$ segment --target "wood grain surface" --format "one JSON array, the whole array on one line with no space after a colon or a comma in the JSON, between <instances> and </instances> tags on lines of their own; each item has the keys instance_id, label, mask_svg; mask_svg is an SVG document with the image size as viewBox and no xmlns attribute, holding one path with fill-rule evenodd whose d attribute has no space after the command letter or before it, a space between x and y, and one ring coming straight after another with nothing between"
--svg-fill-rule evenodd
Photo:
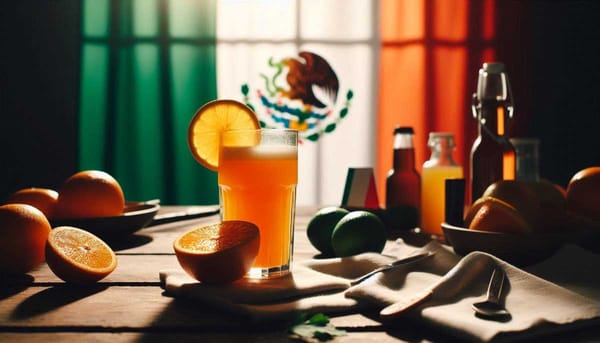
<instances>
[{"instance_id":1,"label":"wood grain surface","mask_svg":"<svg viewBox=\"0 0 600 343\"><path fill-rule=\"evenodd\" d=\"M145 228L121 241L108 242L116 251L118 258L118 268L110 275L93 286L79 286L66 284L55 276L45 264L28 274L16 276L0 276L0 342L179 342L277 342L296 341L289 335L286 323L273 323L258 325L236 316L196 303L165 296L159 282L159 270L179 268L172 246L174 239L183 232L195 227L219 221L218 214L208 217L174 222ZM381 343L394 342L435 341L451 342L453 340L431 328L421 327L416 323L401 321L385 324L378 321L376 313L354 313L331 318L332 325L347 331L347 335L336 338L334 342L374 342ZM296 215L294 261L300 261L312 258L319 254L306 238L306 226L318 208L298 208ZM600 329L591 331L552 337L553 341L583 341L600 337ZM163 207L160 211L176 211L182 208Z\"/></svg>"}]
</instances>

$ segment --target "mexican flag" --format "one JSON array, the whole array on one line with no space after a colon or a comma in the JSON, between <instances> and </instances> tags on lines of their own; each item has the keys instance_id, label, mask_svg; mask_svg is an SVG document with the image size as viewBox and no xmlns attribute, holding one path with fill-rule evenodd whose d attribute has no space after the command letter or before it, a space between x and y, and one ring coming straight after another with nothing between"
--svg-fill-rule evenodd
<instances>
[{"instance_id":1,"label":"mexican flag","mask_svg":"<svg viewBox=\"0 0 600 343\"><path fill-rule=\"evenodd\" d=\"M474 88L469 82L483 60L494 60L494 32L493 3L485 0L474 15L467 1L439 1L289 0L267 1L231 0L176 0L116 1L84 0L82 8L82 50L80 116L80 169L105 169L120 180L128 198L141 200L159 198L166 204L212 204L218 202L216 174L198 165L187 148L187 127L196 110L206 102L218 98L236 99L252 106L264 127L293 128L300 131L298 205L333 205L341 203L349 168L373 168L380 203L385 199L385 177L391 166L394 126L412 126L415 130L417 168L430 156L426 141L430 131L448 131L455 134L458 150L456 154L458 162L465 166L475 126L470 117L468 99ZM487 15L480 30L467 30L468 19L476 15Z\"/></svg>"}]
</instances>

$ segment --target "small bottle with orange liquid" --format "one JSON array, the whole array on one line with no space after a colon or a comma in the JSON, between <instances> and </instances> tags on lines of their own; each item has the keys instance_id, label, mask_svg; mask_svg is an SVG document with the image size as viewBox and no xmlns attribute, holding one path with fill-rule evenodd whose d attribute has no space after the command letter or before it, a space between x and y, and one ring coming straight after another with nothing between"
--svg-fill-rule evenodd
<instances>
[{"instance_id":1,"label":"small bottle with orange liquid","mask_svg":"<svg viewBox=\"0 0 600 343\"><path fill-rule=\"evenodd\" d=\"M409 230L417 227L419 223L420 189L420 177L415 167L415 152L413 139L414 131L412 127L395 127L394 134L393 167L389 172L386 181L386 209L392 229L405 230Z\"/></svg>"},{"instance_id":2,"label":"small bottle with orange liquid","mask_svg":"<svg viewBox=\"0 0 600 343\"><path fill-rule=\"evenodd\" d=\"M512 96L508 77L504 70L504 65L500 63L484 63L479 72L477 91L473 95L472 112L478 123L478 136L472 146L470 158L470 176L471 180L470 187L471 202L479 198L490 184L500 180L514 180L516 172L515 150L506 134L507 121L512 118L514 109L512 103Z\"/></svg>"},{"instance_id":3,"label":"small bottle with orange liquid","mask_svg":"<svg viewBox=\"0 0 600 343\"><path fill-rule=\"evenodd\" d=\"M423 165L421 176L421 229L425 232L432 235L442 236L441 224L444 220L445 214L445 179L459 179L463 177L463 170L461 166L456 163L451 153L455 147L454 136L452 133L433 132L429 134L428 146L431 148L431 157Z\"/></svg>"}]
</instances>

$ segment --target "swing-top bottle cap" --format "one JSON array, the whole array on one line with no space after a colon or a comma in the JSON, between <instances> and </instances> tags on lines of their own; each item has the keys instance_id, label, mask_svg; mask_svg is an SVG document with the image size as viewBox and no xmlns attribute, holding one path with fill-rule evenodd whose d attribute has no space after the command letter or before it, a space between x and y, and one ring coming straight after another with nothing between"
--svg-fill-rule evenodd
<instances>
[{"instance_id":1,"label":"swing-top bottle cap","mask_svg":"<svg viewBox=\"0 0 600 343\"><path fill-rule=\"evenodd\" d=\"M505 101L512 97L508 94L510 93L510 87L507 75L504 70L504 64L499 62L488 62L483 64L482 68L479 71L476 96L477 100L492 99L499 101Z\"/></svg>"},{"instance_id":2,"label":"swing-top bottle cap","mask_svg":"<svg viewBox=\"0 0 600 343\"><path fill-rule=\"evenodd\" d=\"M504 72L504 64L500 62L488 62L484 63L482 68L479 72L486 72L492 74L499 74Z\"/></svg>"},{"instance_id":3,"label":"swing-top bottle cap","mask_svg":"<svg viewBox=\"0 0 600 343\"><path fill-rule=\"evenodd\" d=\"M414 134L414 131L412 127L398 126L397 126L394 131L394 134L400 134L398 133L407 134Z\"/></svg>"}]
</instances>

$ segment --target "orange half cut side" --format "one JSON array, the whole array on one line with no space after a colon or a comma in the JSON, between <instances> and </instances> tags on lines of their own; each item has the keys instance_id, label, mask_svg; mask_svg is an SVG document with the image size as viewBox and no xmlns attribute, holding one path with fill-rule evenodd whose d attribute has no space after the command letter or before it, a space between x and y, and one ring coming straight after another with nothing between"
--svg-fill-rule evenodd
<instances>
[{"instance_id":1,"label":"orange half cut side","mask_svg":"<svg viewBox=\"0 0 600 343\"><path fill-rule=\"evenodd\" d=\"M78 283L93 283L109 275L117 266L117 258L114 252L106 243L96 236L86 231L73 227L63 226L55 228L50 232L46 245L46 260L50 268L58 277L67 282Z\"/></svg>"}]
</instances>

